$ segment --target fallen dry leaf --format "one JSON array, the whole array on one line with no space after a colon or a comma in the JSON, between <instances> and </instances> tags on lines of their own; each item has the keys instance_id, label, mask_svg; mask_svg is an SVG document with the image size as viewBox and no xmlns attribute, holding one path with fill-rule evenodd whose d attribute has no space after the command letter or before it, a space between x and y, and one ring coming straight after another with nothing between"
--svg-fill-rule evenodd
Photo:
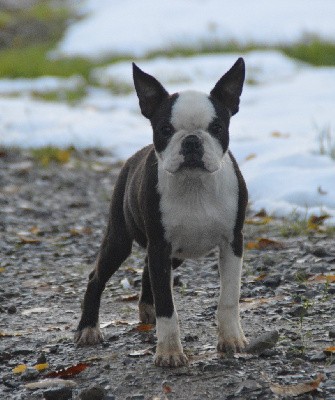
<instances>
[{"instance_id":1,"label":"fallen dry leaf","mask_svg":"<svg viewBox=\"0 0 335 400\"><path fill-rule=\"evenodd\" d=\"M309 217L308 222L309 225L321 225L326 219L330 217L330 216L326 214L327 215L317 216L313 215Z\"/></svg>"},{"instance_id":2,"label":"fallen dry leaf","mask_svg":"<svg viewBox=\"0 0 335 400\"><path fill-rule=\"evenodd\" d=\"M257 155L253 153L249 155L244 159L244 161L248 161L257 157Z\"/></svg>"},{"instance_id":3,"label":"fallen dry leaf","mask_svg":"<svg viewBox=\"0 0 335 400\"><path fill-rule=\"evenodd\" d=\"M50 311L50 308L46 307L37 307L35 308L29 309L22 311L22 315L27 315L39 313L44 313Z\"/></svg>"},{"instance_id":4,"label":"fallen dry leaf","mask_svg":"<svg viewBox=\"0 0 335 400\"><path fill-rule=\"evenodd\" d=\"M275 395L283 397L294 396L298 396L298 395L312 391L318 388L320 383L324 379L322 375L320 375L313 381L305 383L301 383L294 385L287 386L275 384L271 383L270 388Z\"/></svg>"},{"instance_id":5,"label":"fallen dry leaf","mask_svg":"<svg viewBox=\"0 0 335 400\"><path fill-rule=\"evenodd\" d=\"M47 367L48 369L49 364L47 363L41 363L43 364L38 364L33 367L35 368L39 371L44 371Z\"/></svg>"},{"instance_id":6,"label":"fallen dry leaf","mask_svg":"<svg viewBox=\"0 0 335 400\"><path fill-rule=\"evenodd\" d=\"M139 294L137 293L129 295L121 295L120 297L121 301L125 301L123 302L129 301L133 301L138 299L139 298Z\"/></svg>"},{"instance_id":7,"label":"fallen dry leaf","mask_svg":"<svg viewBox=\"0 0 335 400\"><path fill-rule=\"evenodd\" d=\"M330 355L335 354L335 346L334 346L327 348L324 350L323 351L325 354Z\"/></svg>"},{"instance_id":8,"label":"fallen dry leaf","mask_svg":"<svg viewBox=\"0 0 335 400\"><path fill-rule=\"evenodd\" d=\"M248 310L252 310L262 306L265 304L270 304L283 298L285 296L281 295L280 296L276 296L267 298L260 297L262 298L244 298L240 299L240 310L243 311Z\"/></svg>"},{"instance_id":9,"label":"fallen dry leaf","mask_svg":"<svg viewBox=\"0 0 335 400\"><path fill-rule=\"evenodd\" d=\"M13 373L16 374L21 373L27 369L27 365L23 364L22 364L20 365L19 365L12 370Z\"/></svg>"},{"instance_id":10,"label":"fallen dry leaf","mask_svg":"<svg viewBox=\"0 0 335 400\"><path fill-rule=\"evenodd\" d=\"M290 134L286 133L288 134L284 134L276 131L272 133L271 132L271 136L277 138L289 138L290 136Z\"/></svg>"},{"instance_id":11,"label":"fallen dry leaf","mask_svg":"<svg viewBox=\"0 0 335 400\"><path fill-rule=\"evenodd\" d=\"M310 278L309 278L307 282L311 284L316 283L326 283L326 282L330 283L334 283L335 281L335 275L316 275L318 276L314 276Z\"/></svg>"},{"instance_id":12,"label":"fallen dry leaf","mask_svg":"<svg viewBox=\"0 0 335 400\"><path fill-rule=\"evenodd\" d=\"M112 320L112 321L100 323L100 328L104 328L113 325L135 325L139 322L138 321L134 321L120 320Z\"/></svg>"},{"instance_id":13,"label":"fallen dry leaf","mask_svg":"<svg viewBox=\"0 0 335 400\"><path fill-rule=\"evenodd\" d=\"M171 393L171 387L168 385L163 385L162 388L164 393L166 394Z\"/></svg>"},{"instance_id":14,"label":"fallen dry leaf","mask_svg":"<svg viewBox=\"0 0 335 400\"><path fill-rule=\"evenodd\" d=\"M141 324L134 328L135 331L146 332L153 328L154 325L152 324Z\"/></svg>"},{"instance_id":15,"label":"fallen dry leaf","mask_svg":"<svg viewBox=\"0 0 335 400\"><path fill-rule=\"evenodd\" d=\"M29 236L25 234L22 234L18 233L18 236L22 243L27 244L40 243L41 241L41 240L34 237Z\"/></svg>"},{"instance_id":16,"label":"fallen dry leaf","mask_svg":"<svg viewBox=\"0 0 335 400\"><path fill-rule=\"evenodd\" d=\"M34 226L34 227L30 229L30 233L35 234L33 235L37 235L39 231L37 226Z\"/></svg>"},{"instance_id":17,"label":"fallen dry leaf","mask_svg":"<svg viewBox=\"0 0 335 400\"><path fill-rule=\"evenodd\" d=\"M249 219L245 221L245 223L258 226L261 225L265 225L273 221L274 220L270 217L254 217L251 219Z\"/></svg>"},{"instance_id":18,"label":"fallen dry leaf","mask_svg":"<svg viewBox=\"0 0 335 400\"><path fill-rule=\"evenodd\" d=\"M263 274L261 275L255 279L257 281L261 280L265 277L269 275L267 274Z\"/></svg>"},{"instance_id":19,"label":"fallen dry leaf","mask_svg":"<svg viewBox=\"0 0 335 400\"><path fill-rule=\"evenodd\" d=\"M246 247L248 249L257 249L261 250L268 249L272 249L274 250L283 248L285 245L285 243L265 238L260 238L258 239L257 240L253 242L249 242Z\"/></svg>"},{"instance_id":20,"label":"fallen dry leaf","mask_svg":"<svg viewBox=\"0 0 335 400\"><path fill-rule=\"evenodd\" d=\"M60 370L54 371L46 375L47 378L62 377L66 377L73 376L78 374L84 370L93 363L90 363L92 362L88 363L79 363L75 365Z\"/></svg>"},{"instance_id":21,"label":"fallen dry leaf","mask_svg":"<svg viewBox=\"0 0 335 400\"><path fill-rule=\"evenodd\" d=\"M129 357L135 358L142 357L150 355L152 355L152 352L148 349L144 349L146 350L140 350L134 351L128 354Z\"/></svg>"}]
</instances>

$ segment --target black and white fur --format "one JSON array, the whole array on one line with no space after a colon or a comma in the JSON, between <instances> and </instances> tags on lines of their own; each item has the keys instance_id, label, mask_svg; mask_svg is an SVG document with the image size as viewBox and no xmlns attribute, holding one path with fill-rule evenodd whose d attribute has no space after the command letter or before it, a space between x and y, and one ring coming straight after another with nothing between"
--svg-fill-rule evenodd
<instances>
[{"instance_id":1,"label":"black and white fur","mask_svg":"<svg viewBox=\"0 0 335 400\"><path fill-rule=\"evenodd\" d=\"M240 58L234 65L217 83L209 95L196 91L186 91L170 95L155 78L145 73L133 64L134 81L142 114L150 120L153 130L153 144L142 149L127 161L121 171L113 193L107 230L101 246L95 269L89 276L89 281L83 304L82 316L75 337L78 345L96 344L102 340L98 319L101 294L108 280L130 254L134 239L147 251L142 280L142 290L139 303L140 320L144 323L156 323L157 343L155 358L156 365L170 367L186 365L187 359L181 345L177 314L173 299L172 270L180 265L184 259L202 257L215 248L219 248L219 267L221 288L218 306L218 351L242 351L247 343L240 324L239 301L243 248L243 236L242 232L247 202L247 191L245 183L234 158L228 149L230 117L238 111L245 74L244 60Z\"/></svg>"}]
</instances>

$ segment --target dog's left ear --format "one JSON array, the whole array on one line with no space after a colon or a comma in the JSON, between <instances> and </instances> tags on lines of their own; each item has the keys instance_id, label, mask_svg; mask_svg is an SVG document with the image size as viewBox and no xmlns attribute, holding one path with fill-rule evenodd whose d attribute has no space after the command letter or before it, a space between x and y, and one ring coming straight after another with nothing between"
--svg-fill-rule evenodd
<instances>
[{"instance_id":1,"label":"dog's left ear","mask_svg":"<svg viewBox=\"0 0 335 400\"><path fill-rule=\"evenodd\" d=\"M217 82L214 88L210 93L212 97L220 101L220 103L230 110L231 114L232 115L236 114L239 109L240 96L242 92L243 85L245 77L245 64L243 58L239 58L229 71Z\"/></svg>"},{"instance_id":2,"label":"dog's left ear","mask_svg":"<svg viewBox=\"0 0 335 400\"><path fill-rule=\"evenodd\" d=\"M139 103L142 113L146 118L150 119L154 113L156 109L164 98L168 98L169 94L158 80L152 76L144 72L133 62L133 76L135 88L139 99Z\"/></svg>"}]
</instances>

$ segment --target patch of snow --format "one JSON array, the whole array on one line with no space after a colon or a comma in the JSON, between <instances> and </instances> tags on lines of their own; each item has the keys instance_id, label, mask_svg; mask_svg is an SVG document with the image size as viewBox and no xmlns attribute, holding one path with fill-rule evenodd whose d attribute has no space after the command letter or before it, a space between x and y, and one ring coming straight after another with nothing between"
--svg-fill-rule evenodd
<instances>
[{"instance_id":1,"label":"patch of snow","mask_svg":"<svg viewBox=\"0 0 335 400\"><path fill-rule=\"evenodd\" d=\"M126 0L121 1L115 0L87 0L79 10L87 12L86 17L70 26L55 53L59 57L81 56L91 58L101 58L113 55L129 55L141 58L151 52L180 47L199 49L205 44L210 45L214 43L228 44L234 42L243 45L254 43L260 45L288 44L302 40L307 37L316 36L322 39L334 42L335 34L334 16L335 12L335 2L331 0L283 0L275 2L263 0L241 0L234 2L226 0L183 0L144 0L140 1Z\"/></svg>"},{"instance_id":2,"label":"patch of snow","mask_svg":"<svg viewBox=\"0 0 335 400\"><path fill-rule=\"evenodd\" d=\"M34 79L27 79L23 78L11 79L0 79L0 95L11 95L35 92L39 93L43 93L54 92L64 90L74 91L85 85L85 80L80 76L74 76L70 78L62 78L50 76L45 76Z\"/></svg>"},{"instance_id":3,"label":"patch of snow","mask_svg":"<svg viewBox=\"0 0 335 400\"><path fill-rule=\"evenodd\" d=\"M252 208L256 210L263 208L276 215L288 215L294 211L302 216L326 212L333 216L330 223L335 224L335 161L328 156L320 155L320 135L328 126L334 139L335 113L335 67L312 67L293 61L277 52L252 52L245 55L247 71L247 81L242 94L240 112L232 118L230 127L231 149L240 165L248 186ZM0 144L26 147L52 145L64 147L72 144L81 148L95 146L112 150L117 159L124 159L152 141L151 125L140 113L136 94L132 92L126 95L114 95L105 88L90 88L88 97L75 107L59 103L39 101L26 96L0 99ZM192 87L209 92L219 78L237 60L238 54L210 55L172 60L160 58L149 61L138 62L139 66L162 81L170 93ZM122 62L100 70L101 80L115 79L117 83L132 85L131 63Z\"/></svg>"}]
</instances>

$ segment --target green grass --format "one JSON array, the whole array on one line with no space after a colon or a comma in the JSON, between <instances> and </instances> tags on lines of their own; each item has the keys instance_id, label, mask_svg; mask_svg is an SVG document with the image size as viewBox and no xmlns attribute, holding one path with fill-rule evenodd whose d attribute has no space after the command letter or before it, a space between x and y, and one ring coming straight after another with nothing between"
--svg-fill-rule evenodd
<instances>
[{"instance_id":1,"label":"green grass","mask_svg":"<svg viewBox=\"0 0 335 400\"><path fill-rule=\"evenodd\" d=\"M79 57L56 59L51 58L50 54L62 38L70 20L80 19L73 12L65 7L55 7L53 1L41 1L23 11L7 10L0 10L0 29L9 32L14 26L27 26L36 21L46 28L48 33L45 37L37 34L33 39L18 35L8 48L0 49L0 78L34 78L42 76L70 77L74 75L81 75L85 80L85 85L98 85L91 76L91 72L95 68L122 61L136 61L135 57L128 56L114 55L101 60L90 60ZM247 52L254 50L278 50L295 59L317 66L335 66L335 43L326 43L315 37L307 37L300 42L289 46L261 46L251 43L242 46L234 41L228 43L219 41L199 43L196 47L190 47L173 44L168 48L148 54L144 59L152 59L158 56L163 56L172 58L177 56L190 57L201 54L228 53L237 53L242 55ZM59 100L76 101L85 95L85 86L77 91L63 93L59 95L57 93L35 94L36 96L51 100ZM106 88L117 94L127 93L134 89L112 81Z\"/></svg>"},{"instance_id":2,"label":"green grass","mask_svg":"<svg viewBox=\"0 0 335 400\"><path fill-rule=\"evenodd\" d=\"M51 146L47 146L45 147L37 148L31 150L32 155L35 160L44 166L48 166L51 162L55 162L61 164L69 162L71 155L75 150L72 146L66 149L61 149L57 147Z\"/></svg>"},{"instance_id":3,"label":"green grass","mask_svg":"<svg viewBox=\"0 0 335 400\"><path fill-rule=\"evenodd\" d=\"M307 43L299 43L289 47L282 47L281 50L288 56L310 64L316 66L335 66L335 44L333 43L322 42L320 39L316 38Z\"/></svg>"}]
</instances>

